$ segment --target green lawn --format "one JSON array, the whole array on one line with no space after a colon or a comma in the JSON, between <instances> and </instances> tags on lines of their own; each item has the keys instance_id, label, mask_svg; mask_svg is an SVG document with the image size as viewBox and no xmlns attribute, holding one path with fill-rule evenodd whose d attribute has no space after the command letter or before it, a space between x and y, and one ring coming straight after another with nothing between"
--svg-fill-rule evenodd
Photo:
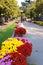
<instances>
[{"instance_id":1,"label":"green lawn","mask_svg":"<svg viewBox=\"0 0 43 65\"><path fill-rule=\"evenodd\" d=\"M15 21L12 25L1 31L0 32L0 45L1 47L3 40L4 42L7 38L11 37L14 29L15 25L17 22Z\"/></svg>"}]
</instances>

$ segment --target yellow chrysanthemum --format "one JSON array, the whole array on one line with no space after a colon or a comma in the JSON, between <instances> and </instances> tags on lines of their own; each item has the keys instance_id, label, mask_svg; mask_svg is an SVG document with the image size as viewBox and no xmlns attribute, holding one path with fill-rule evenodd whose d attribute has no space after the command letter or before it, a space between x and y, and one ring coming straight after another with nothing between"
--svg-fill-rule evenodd
<instances>
[{"instance_id":1,"label":"yellow chrysanthemum","mask_svg":"<svg viewBox=\"0 0 43 65\"><path fill-rule=\"evenodd\" d=\"M18 41L18 43L16 43L16 47L20 46L24 44L22 41Z\"/></svg>"},{"instance_id":2,"label":"yellow chrysanthemum","mask_svg":"<svg viewBox=\"0 0 43 65\"><path fill-rule=\"evenodd\" d=\"M9 38L6 40L11 41L15 40L13 39L15 38Z\"/></svg>"},{"instance_id":3,"label":"yellow chrysanthemum","mask_svg":"<svg viewBox=\"0 0 43 65\"><path fill-rule=\"evenodd\" d=\"M0 50L0 58L4 58L3 57L5 54L5 50L1 49L3 50Z\"/></svg>"},{"instance_id":4,"label":"yellow chrysanthemum","mask_svg":"<svg viewBox=\"0 0 43 65\"><path fill-rule=\"evenodd\" d=\"M15 51L13 52L17 52L17 47L23 45L24 43L23 42L18 40L15 38L8 38L8 40L7 40L3 42L2 41L2 46L0 52L1 50L0 57L1 58L8 52L9 53Z\"/></svg>"}]
</instances>

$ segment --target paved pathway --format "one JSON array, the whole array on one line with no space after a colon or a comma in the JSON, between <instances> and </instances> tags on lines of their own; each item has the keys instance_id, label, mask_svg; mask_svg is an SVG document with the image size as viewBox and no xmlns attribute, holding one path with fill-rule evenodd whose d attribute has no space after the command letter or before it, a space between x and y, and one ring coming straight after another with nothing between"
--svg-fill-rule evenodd
<instances>
[{"instance_id":1,"label":"paved pathway","mask_svg":"<svg viewBox=\"0 0 43 65\"><path fill-rule=\"evenodd\" d=\"M7 29L5 28L13 24L15 20L12 20L14 21L4 23L3 25L0 25L0 31L4 29Z\"/></svg>"},{"instance_id":2,"label":"paved pathway","mask_svg":"<svg viewBox=\"0 0 43 65\"><path fill-rule=\"evenodd\" d=\"M43 26L38 26L38 25L26 22L23 22L24 27L27 29L27 33L25 37L32 42L33 46L33 49L32 54L29 58L28 56L27 60L30 64L31 63L38 65L43 65Z\"/></svg>"}]
</instances>

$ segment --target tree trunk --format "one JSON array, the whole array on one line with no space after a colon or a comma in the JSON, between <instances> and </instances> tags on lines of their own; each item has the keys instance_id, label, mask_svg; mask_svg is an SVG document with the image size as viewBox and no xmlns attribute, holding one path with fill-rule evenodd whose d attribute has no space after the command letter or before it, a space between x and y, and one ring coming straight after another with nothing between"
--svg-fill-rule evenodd
<instances>
[{"instance_id":1,"label":"tree trunk","mask_svg":"<svg viewBox=\"0 0 43 65\"><path fill-rule=\"evenodd\" d=\"M4 17L0 17L0 24L3 24L5 21Z\"/></svg>"}]
</instances>

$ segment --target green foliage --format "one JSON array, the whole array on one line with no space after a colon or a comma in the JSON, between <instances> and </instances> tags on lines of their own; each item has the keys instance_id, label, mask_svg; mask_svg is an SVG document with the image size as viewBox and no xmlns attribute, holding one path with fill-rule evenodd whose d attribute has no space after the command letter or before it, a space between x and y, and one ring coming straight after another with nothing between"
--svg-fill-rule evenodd
<instances>
[{"instance_id":1,"label":"green foliage","mask_svg":"<svg viewBox=\"0 0 43 65\"><path fill-rule=\"evenodd\" d=\"M28 5L26 13L27 17L29 17L34 18L36 15L35 11L36 12L35 2L34 4L29 5L31 6Z\"/></svg>"},{"instance_id":2,"label":"green foliage","mask_svg":"<svg viewBox=\"0 0 43 65\"><path fill-rule=\"evenodd\" d=\"M0 15L4 14L2 15L6 16L7 15L8 16L17 17L19 12L19 8L17 4L17 1L15 0L0 0Z\"/></svg>"},{"instance_id":3,"label":"green foliage","mask_svg":"<svg viewBox=\"0 0 43 65\"><path fill-rule=\"evenodd\" d=\"M43 0L35 0L37 1L33 3L29 5L28 5L27 9L25 13L27 17L35 18L40 16L39 15L43 16Z\"/></svg>"},{"instance_id":4,"label":"green foliage","mask_svg":"<svg viewBox=\"0 0 43 65\"><path fill-rule=\"evenodd\" d=\"M39 14L43 15L43 0L37 0L36 3L36 12L39 16Z\"/></svg>"}]
</instances>

